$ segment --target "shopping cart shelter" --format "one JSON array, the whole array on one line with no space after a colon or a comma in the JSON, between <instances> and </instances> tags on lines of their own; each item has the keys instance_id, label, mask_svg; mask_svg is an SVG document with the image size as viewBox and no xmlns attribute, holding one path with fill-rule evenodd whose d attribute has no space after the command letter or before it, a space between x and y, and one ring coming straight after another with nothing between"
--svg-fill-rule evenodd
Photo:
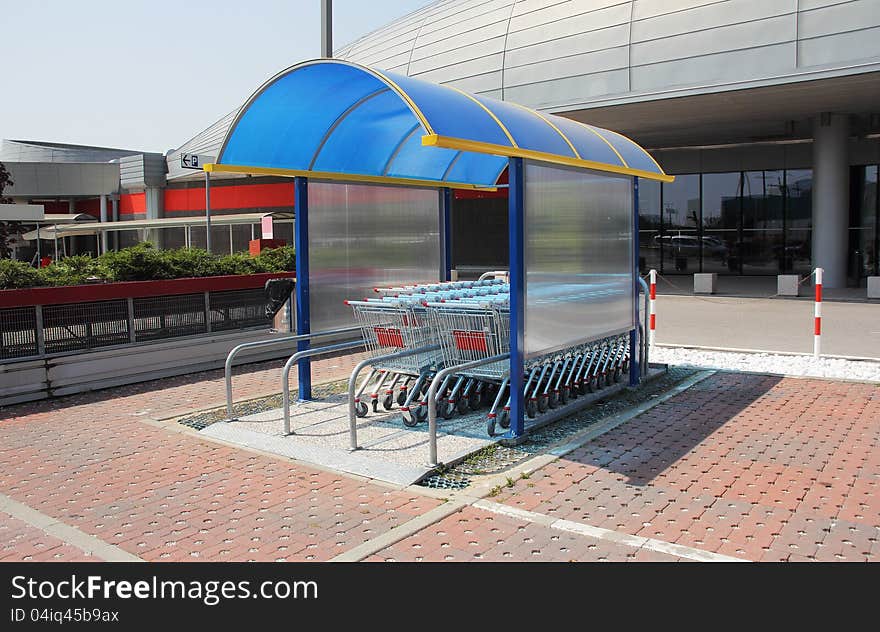
<instances>
[{"instance_id":1,"label":"shopping cart shelter","mask_svg":"<svg viewBox=\"0 0 880 632\"><path fill-rule=\"evenodd\" d=\"M428 419L432 434L443 406L426 413L437 398L448 403L492 404L505 438L515 440L528 431L527 421L575 396L577 385L615 373L635 386L644 374L645 350L639 334L638 221L637 192L640 179L672 181L644 149L620 134L514 104L339 60L323 59L295 65L267 81L239 111L214 164L204 165L207 182L213 172L294 177L295 181L296 321L299 354L290 360L298 365L300 399L312 399L308 358L323 352L306 338L359 325L374 357L363 364L376 384L352 390L351 411L365 415L361 394L376 392L387 409L400 404L405 420L415 423ZM495 189L509 186L509 268L504 279L487 279L480 287L450 284L450 211L453 189ZM431 358L418 376L393 368L407 357ZM408 354L407 336L423 329L428 333L411 344L422 345ZM385 310L387 322L357 317ZM352 448L357 446L357 429L352 427ZM394 322L391 313L405 301Z\"/></svg>"}]
</instances>

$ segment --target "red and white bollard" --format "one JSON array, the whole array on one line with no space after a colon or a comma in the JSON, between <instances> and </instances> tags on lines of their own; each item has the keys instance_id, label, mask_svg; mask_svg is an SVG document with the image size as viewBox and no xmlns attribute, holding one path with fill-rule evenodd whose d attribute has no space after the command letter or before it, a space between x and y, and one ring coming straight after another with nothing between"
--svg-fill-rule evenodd
<instances>
[{"instance_id":1,"label":"red and white bollard","mask_svg":"<svg viewBox=\"0 0 880 632\"><path fill-rule=\"evenodd\" d=\"M652 269L649 272L649 344L652 348L654 344L656 321L656 309L655 305L656 301L656 279L657 275L656 270Z\"/></svg>"},{"instance_id":2,"label":"red and white bollard","mask_svg":"<svg viewBox=\"0 0 880 632\"><path fill-rule=\"evenodd\" d=\"M814 315L814 350L813 352L814 358L819 358L821 349L821 316L822 296L823 268L815 268L815 292Z\"/></svg>"}]
</instances>

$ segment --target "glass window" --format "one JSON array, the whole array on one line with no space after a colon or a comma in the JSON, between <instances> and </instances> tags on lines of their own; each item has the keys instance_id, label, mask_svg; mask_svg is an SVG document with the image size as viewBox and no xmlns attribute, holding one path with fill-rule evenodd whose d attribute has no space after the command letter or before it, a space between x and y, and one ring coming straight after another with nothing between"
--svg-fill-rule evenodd
<instances>
[{"instance_id":1,"label":"glass window","mask_svg":"<svg viewBox=\"0 0 880 632\"><path fill-rule=\"evenodd\" d=\"M864 277L878 274L878 263L877 259L878 241L877 227L878 217L878 165L852 168L853 189L856 199L851 201L850 234L850 262L849 271L851 278L860 283Z\"/></svg>"},{"instance_id":2,"label":"glass window","mask_svg":"<svg viewBox=\"0 0 880 632\"><path fill-rule=\"evenodd\" d=\"M739 258L737 254L739 248L741 207L741 173L704 174L702 178L702 272L713 272L727 274L738 274L740 270Z\"/></svg>"},{"instance_id":3,"label":"glass window","mask_svg":"<svg viewBox=\"0 0 880 632\"><path fill-rule=\"evenodd\" d=\"M658 236L661 246L661 253L664 272L692 273L700 271L700 245L698 234L700 207L700 174L687 175L677 175L674 183L663 183L662 214L664 233Z\"/></svg>"},{"instance_id":4,"label":"glass window","mask_svg":"<svg viewBox=\"0 0 880 632\"><path fill-rule=\"evenodd\" d=\"M639 179L639 265L642 275L651 269L661 270L660 247L661 213L661 183L657 181Z\"/></svg>"},{"instance_id":5,"label":"glass window","mask_svg":"<svg viewBox=\"0 0 880 632\"><path fill-rule=\"evenodd\" d=\"M770 275L779 273L783 270L784 258L784 192L785 180L783 171L758 171L743 173L742 204L742 242L739 249L742 274Z\"/></svg>"},{"instance_id":6,"label":"glass window","mask_svg":"<svg viewBox=\"0 0 880 632\"><path fill-rule=\"evenodd\" d=\"M782 264L782 273L809 274L812 270L811 241L812 213L812 170L788 170L785 175L786 194L785 199L786 210L785 214L787 231L785 240L784 257Z\"/></svg>"}]
</instances>

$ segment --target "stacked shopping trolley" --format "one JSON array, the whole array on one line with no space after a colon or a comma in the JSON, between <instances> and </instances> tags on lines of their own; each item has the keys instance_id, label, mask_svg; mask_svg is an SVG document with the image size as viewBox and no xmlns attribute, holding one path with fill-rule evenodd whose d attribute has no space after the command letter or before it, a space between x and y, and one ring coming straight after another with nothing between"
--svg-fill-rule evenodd
<instances>
[{"instance_id":1,"label":"stacked shopping trolley","mask_svg":"<svg viewBox=\"0 0 880 632\"><path fill-rule=\"evenodd\" d=\"M366 348L377 361L356 392L355 409L359 417L378 410L379 400L387 411L399 405L405 425L414 426L427 417L427 401L425 396L433 378L439 370L493 358L509 352L510 333L509 284L498 279L425 284L375 289L378 296L360 301L348 301L361 327ZM526 411L530 418L618 380L629 367L629 335L616 335L527 360L524 374ZM448 419L456 415L487 408L487 429L490 436L495 434L497 426L507 428L510 422L509 361L490 362L448 376L439 387L437 400L438 414ZM383 361L381 357L409 350L409 355ZM364 401L368 392L370 404Z\"/></svg>"}]
</instances>

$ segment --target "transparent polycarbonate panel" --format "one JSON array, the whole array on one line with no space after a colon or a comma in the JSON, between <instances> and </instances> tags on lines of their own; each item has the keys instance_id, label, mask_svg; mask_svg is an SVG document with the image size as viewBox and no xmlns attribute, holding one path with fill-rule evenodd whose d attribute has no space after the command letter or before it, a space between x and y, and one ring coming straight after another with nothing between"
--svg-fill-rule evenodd
<instances>
[{"instance_id":1,"label":"transparent polycarbonate panel","mask_svg":"<svg viewBox=\"0 0 880 632\"><path fill-rule=\"evenodd\" d=\"M526 277L525 347L527 358L630 329L633 325L633 238L632 234L633 178L558 167L527 161L525 175L525 255Z\"/></svg>"},{"instance_id":2,"label":"transparent polycarbonate panel","mask_svg":"<svg viewBox=\"0 0 880 632\"><path fill-rule=\"evenodd\" d=\"M439 226L439 195L437 190L333 183L309 182L309 208L310 310L312 331L354 324L352 308L343 304L346 299L362 300L366 297L376 297L374 287L417 282L435 282L439 280L440 253Z\"/></svg>"}]
</instances>

